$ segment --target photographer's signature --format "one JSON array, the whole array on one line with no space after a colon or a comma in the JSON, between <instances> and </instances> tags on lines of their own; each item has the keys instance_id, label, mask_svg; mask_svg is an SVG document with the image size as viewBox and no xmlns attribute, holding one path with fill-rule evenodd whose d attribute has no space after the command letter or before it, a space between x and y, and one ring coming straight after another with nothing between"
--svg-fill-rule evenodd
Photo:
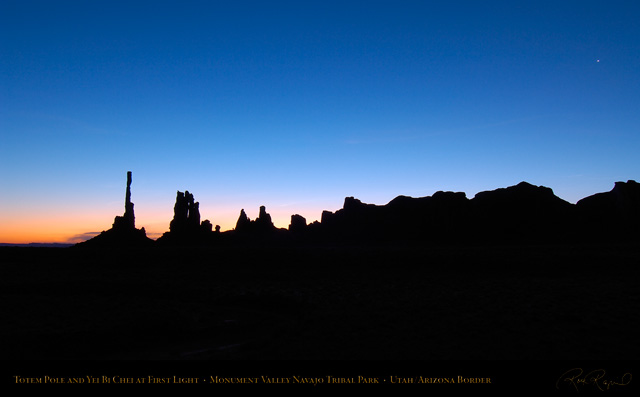
<instances>
[{"instance_id":1,"label":"photographer's signature","mask_svg":"<svg viewBox=\"0 0 640 397\"><path fill-rule=\"evenodd\" d=\"M560 377L556 383L556 388L559 389L564 386L572 387L579 391L584 387L594 387L601 391L606 391L618 386L626 386L630 384L632 377L631 373L624 373L623 375L614 377L607 375L605 369L598 369L586 372L581 368L574 368L566 372Z\"/></svg>"}]
</instances>

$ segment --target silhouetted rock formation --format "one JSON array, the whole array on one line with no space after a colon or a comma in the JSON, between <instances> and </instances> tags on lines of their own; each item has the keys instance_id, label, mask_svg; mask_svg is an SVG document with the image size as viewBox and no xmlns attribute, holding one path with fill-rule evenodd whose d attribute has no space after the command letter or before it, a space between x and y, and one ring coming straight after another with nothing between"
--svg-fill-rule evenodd
<instances>
[{"instance_id":1,"label":"silhouetted rock formation","mask_svg":"<svg viewBox=\"0 0 640 397\"><path fill-rule=\"evenodd\" d=\"M177 193L176 202L174 206L174 217L170 224L170 232L183 233L196 228L200 225L199 203L195 202L193 194L189 193L189 191L182 192L178 191Z\"/></svg>"},{"instance_id":2,"label":"silhouetted rock formation","mask_svg":"<svg viewBox=\"0 0 640 397\"><path fill-rule=\"evenodd\" d=\"M273 242L286 239L282 232L289 232L285 229L277 229L273 223L271 216L266 211L266 206L260 206L259 215L255 220L250 220L243 208L238 218L235 229L231 231L227 241L231 241L244 243L249 242Z\"/></svg>"},{"instance_id":3,"label":"silhouetted rock formation","mask_svg":"<svg viewBox=\"0 0 640 397\"><path fill-rule=\"evenodd\" d=\"M123 216L116 216L111 229L102 232L95 237L87 241L77 244L81 246L95 246L106 245L131 246L150 245L154 242L147 237L144 227L140 229L136 229L135 224L134 205L131 201L131 194L132 172L128 170L127 175L127 182L125 198L125 211Z\"/></svg>"},{"instance_id":4,"label":"silhouetted rock formation","mask_svg":"<svg viewBox=\"0 0 640 397\"><path fill-rule=\"evenodd\" d=\"M541 242L556 241L570 238L573 233L573 205L557 197L550 188L542 186L534 186L524 181L515 186L478 193L471 201L472 224L476 239L485 242Z\"/></svg>"},{"instance_id":5,"label":"silhouetted rock formation","mask_svg":"<svg viewBox=\"0 0 640 397\"><path fill-rule=\"evenodd\" d=\"M611 240L623 240L632 239L640 234L640 184L633 180L625 182L616 182L612 190L608 192L598 193L579 200L576 204L577 211L580 217L581 228L587 236L591 238Z\"/></svg>"},{"instance_id":6,"label":"silhouetted rock formation","mask_svg":"<svg viewBox=\"0 0 640 397\"><path fill-rule=\"evenodd\" d=\"M203 220L201 224L201 228L202 228L204 232L212 232L213 228L213 226L209 220ZM218 232L219 230L219 225L217 230Z\"/></svg>"},{"instance_id":7,"label":"silhouetted rock formation","mask_svg":"<svg viewBox=\"0 0 640 397\"><path fill-rule=\"evenodd\" d=\"M275 227L272 221L271 217L266 211L266 207L261 205L258 218L255 221L255 228L258 233L266 233L271 231L275 229Z\"/></svg>"},{"instance_id":8,"label":"silhouetted rock formation","mask_svg":"<svg viewBox=\"0 0 640 397\"><path fill-rule=\"evenodd\" d=\"M112 227L115 229L135 229L135 224L134 205L131 201L131 194L132 172L128 170L127 175L127 184L125 198L125 211L123 216L116 216Z\"/></svg>"},{"instance_id":9,"label":"silhouetted rock formation","mask_svg":"<svg viewBox=\"0 0 640 397\"><path fill-rule=\"evenodd\" d=\"M211 242L213 235L211 222L208 219L201 222L201 218L199 208L199 202L196 202L193 195L188 191L183 192L177 191L176 198L176 202L174 206L174 217L170 223L169 232L164 233L156 242L161 245L198 245Z\"/></svg>"},{"instance_id":10,"label":"silhouetted rock formation","mask_svg":"<svg viewBox=\"0 0 640 397\"><path fill-rule=\"evenodd\" d=\"M433 196L413 199L402 196L391 201L387 206L389 210L385 225L386 233L395 234L400 229L400 235L404 237L404 241L421 241L427 243L440 242L444 241L451 242L466 241L469 237L468 225L470 221L470 201L463 192L450 192L437 191ZM400 224L396 225L396 218Z\"/></svg>"},{"instance_id":11,"label":"silhouetted rock formation","mask_svg":"<svg viewBox=\"0 0 640 397\"><path fill-rule=\"evenodd\" d=\"M251 226L251 222L250 220L243 209L242 208L238 219L236 224L235 231L242 233L247 232L250 230Z\"/></svg>"},{"instance_id":12,"label":"silhouetted rock formation","mask_svg":"<svg viewBox=\"0 0 640 397\"><path fill-rule=\"evenodd\" d=\"M304 231L307 225L306 219L300 215L296 214L295 214L291 216L291 221L288 230L293 233L299 233Z\"/></svg>"},{"instance_id":13,"label":"silhouetted rock formation","mask_svg":"<svg viewBox=\"0 0 640 397\"><path fill-rule=\"evenodd\" d=\"M366 204L353 197L345 197L343 208L333 212L326 210L321 213L321 220L310 224L300 215L292 215L288 230L276 228L265 207L261 205L258 217L253 221L241 210L235 229L221 233L219 225L214 228L209 220L200 221L199 204L188 191L177 193L173 219L167 232L156 242L160 245L202 245L236 243L281 243L379 244L384 243L421 245L471 243L491 244L516 243L558 243L588 241L638 241L640 237L640 184L630 180L626 182L617 182L610 192L598 193L580 200L574 205L557 197L552 189L524 182L505 188L480 192L470 199L462 192L450 192L438 191L431 196L417 198L398 196L385 205ZM121 242L128 244L148 243L144 229L135 229L134 205L131 201L131 173L128 172L124 215L116 217L112 229L91 240L92 244Z\"/></svg>"},{"instance_id":14,"label":"silhouetted rock formation","mask_svg":"<svg viewBox=\"0 0 640 397\"><path fill-rule=\"evenodd\" d=\"M403 196L398 196L386 205L363 204L360 200L350 197L345 198L343 208L335 212L323 211L320 225L309 225L315 237L321 234L322 238L336 241L366 243L393 242L427 242L440 241L450 238L455 234L458 239L464 231L462 225L468 221L468 200L464 193L446 192L436 192L432 197L414 198Z\"/></svg>"},{"instance_id":15,"label":"silhouetted rock formation","mask_svg":"<svg viewBox=\"0 0 640 397\"><path fill-rule=\"evenodd\" d=\"M327 211L323 211L321 221L322 229L321 227L322 234L327 235L323 238L346 242L371 242L372 239L376 239L385 228L385 207L371 204L365 204L353 197L346 197L342 208L334 213Z\"/></svg>"},{"instance_id":16,"label":"silhouetted rock formation","mask_svg":"<svg viewBox=\"0 0 640 397\"><path fill-rule=\"evenodd\" d=\"M522 182L514 186L479 193L471 200L462 192L436 192L433 196L418 198L398 196L385 205L366 204L352 197L345 198L343 208L335 212L323 211L320 224L307 225L306 229L311 239L341 243L380 243L384 242L422 244L449 243L560 243L612 236L616 238L637 238L640 233L640 194L637 183L630 181L626 183L618 182L611 192L598 194L580 201L578 205L574 205L556 196L550 188Z\"/></svg>"},{"instance_id":17,"label":"silhouetted rock formation","mask_svg":"<svg viewBox=\"0 0 640 397\"><path fill-rule=\"evenodd\" d=\"M235 231L242 234L265 234L273 231L276 229L272 221L271 217L266 211L266 207L261 205L258 218L252 221L248 217L243 208L237 221Z\"/></svg>"}]
</instances>

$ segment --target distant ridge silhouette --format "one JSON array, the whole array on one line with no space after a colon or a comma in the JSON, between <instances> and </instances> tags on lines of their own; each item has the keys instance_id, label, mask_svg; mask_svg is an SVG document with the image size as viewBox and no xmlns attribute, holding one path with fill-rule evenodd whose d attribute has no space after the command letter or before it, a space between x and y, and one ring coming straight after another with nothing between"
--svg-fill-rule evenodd
<instances>
[{"instance_id":1,"label":"distant ridge silhouette","mask_svg":"<svg viewBox=\"0 0 640 397\"><path fill-rule=\"evenodd\" d=\"M640 185L633 180L617 182L610 192L597 193L572 204L556 196L551 188L533 185L523 181L514 186L480 192L470 200L464 192L449 192L439 191L430 196L417 198L398 196L385 205L366 204L353 197L345 197L343 208L333 212L326 210L321 213L321 220L308 224L305 218L297 214L293 215L288 229L276 228L265 208L261 206L258 218L250 220L242 208L234 230L220 232L219 225L214 232L210 220L200 221L199 204L188 191L177 193L173 219L170 223L170 230L156 241L147 238L143 229L136 229L133 208L130 198L131 172L128 173L124 216L115 218L113 228L80 245L205 245L264 243L310 244L319 243L346 244L443 244L478 243L484 244L523 243L562 243L586 241L637 241L640 236Z\"/></svg>"},{"instance_id":2,"label":"distant ridge silhouette","mask_svg":"<svg viewBox=\"0 0 640 397\"><path fill-rule=\"evenodd\" d=\"M608 192L598 193L580 200L575 204L581 223L580 227L589 233L595 233L594 237L599 238L607 237L617 239L624 239L635 236L640 236L640 184L632 180L625 182L616 182L613 189Z\"/></svg>"}]
</instances>

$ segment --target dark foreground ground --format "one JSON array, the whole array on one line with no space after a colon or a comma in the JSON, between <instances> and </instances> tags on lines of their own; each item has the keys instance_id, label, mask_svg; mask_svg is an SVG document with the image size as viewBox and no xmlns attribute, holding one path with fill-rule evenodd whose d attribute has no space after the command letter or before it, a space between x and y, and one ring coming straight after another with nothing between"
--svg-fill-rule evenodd
<instances>
[{"instance_id":1,"label":"dark foreground ground","mask_svg":"<svg viewBox=\"0 0 640 397\"><path fill-rule=\"evenodd\" d=\"M176 248L81 250L74 248L0 248L0 350L4 360L63 359L219 360L232 359L350 360L585 359L636 359L640 357L640 244L578 246L382 248L239 248L181 249Z\"/></svg>"}]
</instances>

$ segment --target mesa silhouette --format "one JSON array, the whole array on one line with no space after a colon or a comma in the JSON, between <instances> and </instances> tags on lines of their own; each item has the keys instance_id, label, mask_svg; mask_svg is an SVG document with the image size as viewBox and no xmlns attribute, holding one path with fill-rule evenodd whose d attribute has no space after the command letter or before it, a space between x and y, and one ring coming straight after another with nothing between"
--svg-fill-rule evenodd
<instances>
[{"instance_id":1,"label":"mesa silhouette","mask_svg":"<svg viewBox=\"0 0 640 397\"><path fill-rule=\"evenodd\" d=\"M386 244L487 244L596 242L637 241L640 236L640 184L632 180L616 183L611 191L594 194L572 204L556 196L552 189L523 182L516 185L491 191L482 191L470 200L464 192L437 192L431 196L418 198L398 196L385 205L366 204L353 197L345 197L343 208L334 212L322 211L321 220L309 224L301 215L293 214L288 229L275 227L265 206L261 206L258 218L250 220L242 208L235 229L222 232L208 220L200 221L199 204L189 191L177 192L174 214L168 231L155 241L147 237L144 228L135 228L134 206L131 200L131 171L127 176L124 216L116 216L112 228L76 246L208 246L236 244Z\"/></svg>"}]
</instances>

